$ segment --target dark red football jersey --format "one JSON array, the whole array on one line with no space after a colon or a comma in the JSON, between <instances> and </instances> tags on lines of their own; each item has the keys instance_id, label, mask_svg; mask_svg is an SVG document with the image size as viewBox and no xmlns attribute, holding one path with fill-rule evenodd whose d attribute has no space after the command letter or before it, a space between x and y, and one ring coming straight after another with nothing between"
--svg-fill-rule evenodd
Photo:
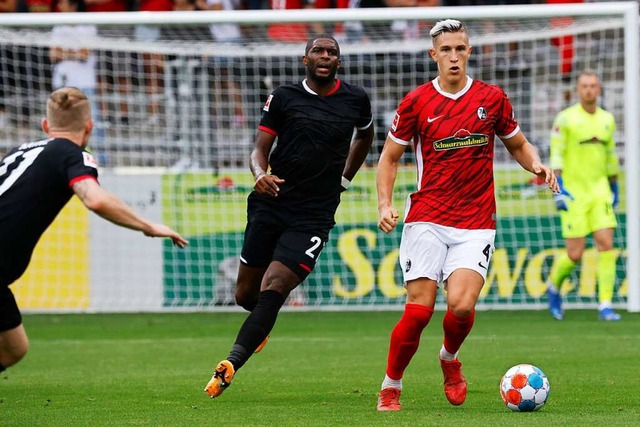
<instances>
[{"instance_id":1,"label":"dark red football jersey","mask_svg":"<svg viewBox=\"0 0 640 427\"><path fill-rule=\"evenodd\" d=\"M407 207L405 222L430 222L462 229L495 229L495 218L496 210L493 175L494 138L496 134L503 138L513 137L519 130L509 98L500 87L469 78L466 87L456 94L445 93L439 86L436 79L417 88L405 96L397 110L389 135L397 144L408 145L413 139L418 173L417 191L410 195L410 203Z\"/></svg>"}]
</instances>

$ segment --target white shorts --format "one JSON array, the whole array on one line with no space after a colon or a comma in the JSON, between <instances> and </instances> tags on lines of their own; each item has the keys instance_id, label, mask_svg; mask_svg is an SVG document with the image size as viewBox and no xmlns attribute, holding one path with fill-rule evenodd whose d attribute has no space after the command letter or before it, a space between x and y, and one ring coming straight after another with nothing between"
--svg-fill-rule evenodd
<instances>
[{"instance_id":1,"label":"white shorts","mask_svg":"<svg viewBox=\"0 0 640 427\"><path fill-rule=\"evenodd\" d=\"M404 225L399 253L399 260L403 273L405 285L409 281L421 278L426 278L434 280L438 283L445 282L454 271L461 268L473 270L479 273L485 281L490 261L495 249L494 244L496 231L491 229L471 230L449 227L427 222L428 223L409 223Z\"/></svg>"}]
</instances>

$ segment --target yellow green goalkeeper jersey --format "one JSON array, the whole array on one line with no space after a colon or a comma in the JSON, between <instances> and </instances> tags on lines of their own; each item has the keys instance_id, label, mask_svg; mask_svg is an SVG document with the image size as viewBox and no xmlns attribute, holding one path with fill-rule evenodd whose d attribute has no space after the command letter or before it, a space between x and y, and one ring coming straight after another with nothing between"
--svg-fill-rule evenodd
<instances>
[{"instance_id":1,"label":"yellow green goalkeeper jersey","mask_svg":"<svg viewBox=\"0 0 640 427\"><path fill-rule=\"evenodd\" d=\"M551 133L550 150L550 158L551 168L555 170L561 169L564 186L575 198L601 197L606 199L611 197L608 177L618 174L619 168L618 158L615 151L614 135L616 127L613 115L597 106L595 114L589 113L578 103L560 112L555 119Z\"/></svg>"}]
</instances>

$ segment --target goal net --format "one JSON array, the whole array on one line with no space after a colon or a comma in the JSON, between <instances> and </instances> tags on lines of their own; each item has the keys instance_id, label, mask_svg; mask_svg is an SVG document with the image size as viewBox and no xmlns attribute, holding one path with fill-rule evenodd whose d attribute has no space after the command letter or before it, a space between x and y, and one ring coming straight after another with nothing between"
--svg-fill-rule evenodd
<instances>
[{"instance_id":1,"label":"goal net","mask_svg":"<svg viewBox=\"0 0 640 427\"><path fill-rule=\"evenodd\" d=\"M310 309L385 309L402 307L406 298L397 257L401 230L386 235L377 230L376 164L397 105L408 91L434 78L438 73L429 55L429 29L437 20L454 17L467 24L474 49L468 71L471 77L502 86L509 96L522 129L547 162L551 126L556 113L576 101L575 80L580 70L596 70L603 84L602 106L614 114L617 124L616 142L621 163L621 199L614 245L618 257L614 304L639 311L638 169L637 131L637 6L634 2L583 5L437 8L345 9L339 10L0 15L0 154L19 143L41 138L40 122L49 91L64 85L78 86L93 98L95 128L91 146L100 164L101 183L147 217L170 224L191 240L185 251L116 227L86 212L77 200L69 205L40 242L28 271L12 289L26 310L151 310L228 309L234 306L234 286L246 217L246 198L254 184L247 165L263 104L271 91L280 85L304 79L301 59L308 36L322 32L332 33L341 44L342 61L339 77L365 88L372 101L376 131L375 141L366 163L342 198L334 230L313 274L289 297L288 306ZM522 170L498 140L494 151L498 226L495 252L479 305L484 308L546 308L545 286L564 248L551 193ZM597 303L596 252L590 239L581 262L562 288L568 307L591 308ZM396 207L403 208L406 195L415 188L415 161L408 152L403 159L394 193Z\"/></svg>"}]
</instances>

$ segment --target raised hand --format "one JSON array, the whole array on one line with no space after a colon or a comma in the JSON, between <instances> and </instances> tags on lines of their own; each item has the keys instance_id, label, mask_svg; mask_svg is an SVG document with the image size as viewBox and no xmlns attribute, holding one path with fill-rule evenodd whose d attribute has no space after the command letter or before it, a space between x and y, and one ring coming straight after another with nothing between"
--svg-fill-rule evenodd
<instances>
[{"instance_id":1,"label":"raised hand","mask_svg":"<svg viewBox=\"0 0 640 427\"><path fill-rule=\"evenodd\" d=\"M183 248L188 245L188 241L175 231L169 227L165 225L161 224L151 224L151 228L143 233L150 237L163 237L170 238L175 246L178 246L179 248Z\"/></svg>"}]
</instances>

